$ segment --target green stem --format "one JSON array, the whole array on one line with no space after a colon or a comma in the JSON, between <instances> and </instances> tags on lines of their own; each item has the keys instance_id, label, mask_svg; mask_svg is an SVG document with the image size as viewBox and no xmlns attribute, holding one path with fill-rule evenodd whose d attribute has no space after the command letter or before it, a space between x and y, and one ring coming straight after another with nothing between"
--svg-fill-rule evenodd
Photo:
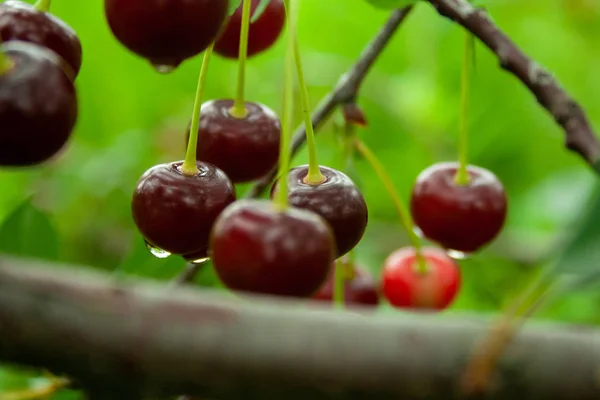
<instances>
[{"instance_id":1,"label":"green stem","mask_svg":"<svg viewBox=\"0 0 600 400\"><path fill-rule=\"evenodd\" d=\"M199 77L193 111L189 137L185 160L181 168L183 174L191 176L197 175L199 171L196 164L197 162L196 157L197 153L198 133L201 107L205 81L207 74L209 62L213 51L214 43L206 49L203 60Z\"/></svg>"},{"instance_id":2,"label":"green stem","mask_svg":"<svg viewBox=\"0 0 600 400\"><path fill-rule=\"evenodd\" d=\"M280 148L279 183L275 199L275 203L280 209L285 210L289 206L288 193L288 183L287 178L290 166L291 150L291 142L293 127L293 100L294 56L294 34L296 27L296 4L292 1L284 0L288 30L288 39L285 57L283 99L282 129Z\"/></svg>"},{"instance_id":3,"label":"green stem","mask_svg":"<svg viewBox=\"0 0 600 400\"><path fill-rule=\"evenodd\" d=\"M303 116L305 125L309 162L308 175L303 179L306 184L317 185L323 183L325 179L320 170L317 158L317 153L315 135L310 110L310 105L307 86L306 85L303 70L299 45L297 38L296 32L291 32L294 36L294 49L296 68L301 98Z\"/></svg>"},{"instance_id":4,"label":"green stem","mask_svg":"<svg viewBox=\"0 0 600 400\"><path fill-rule=\"evenodd\" d=\"M428 270L427 264L422 254L422 243L420 238L414 231L414 223L408 209L402 201L396 191L390 177L382 163L378 159L374 153L368 148L364 142L357 138L354 142L356 148L359 152L371 166L383 184L395 207L402 224L414 249L415 249L418 262L418 271L425 274Z\"/></svg>"},{"instance_id":5,"label":"green stem","mask_svg":"<svg viewBox=\"0 0 600 400\"><path fill-rule=\"evenodd\" d=\"M471 59L473 44L471 33L467 31L465 35L463 58L462 64L461 101L460 121L459 168L455 177L455 183L458 185L468 185L471 181L467 170L468 164L468 116L469 94Z\"/></svg>"},{"instance_id":6,"label":"green stem","mask_svg":"<svg viewBox=\"0 0 600 400\"><path fill-rule=\"evenodd\" d=\"M346 271L346 267L343 262L341 258L340 258L335 262L334 279L333 302L336 307L340 308L344 308L344 286Z\"/></svg>"},{"instance_id":7,"label":"green stem","mask_svg":"<svg viewBox=\"0 0 600 400\"><path fill-rule=\"evenodd\" d=\"M41 12L48 12L50 8L51 2L51 0L39 0L35 3L34 8L37 10Z\"/></svg>"},{"instance_id":8,"label":"green stem","mask_svg":"<svg viewBox=\"0 0 600 400\"><path fill-rule=\"evenodd\" d=\"M237 92L233 107L229 111L232 116L239 119L242 119L246 117L248 112L245 105L245 76L247 55L251 7L251 0L244 0L243 3L242 16L242 20L239 51L237 88Z\"/></svg>"}]
</instances>

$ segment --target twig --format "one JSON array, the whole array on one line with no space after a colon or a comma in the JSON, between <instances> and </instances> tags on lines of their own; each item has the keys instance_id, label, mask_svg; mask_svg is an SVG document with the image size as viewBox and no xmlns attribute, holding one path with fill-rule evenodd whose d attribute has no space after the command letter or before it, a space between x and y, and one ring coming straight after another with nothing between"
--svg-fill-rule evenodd
<instances>
[{"instance_id":1,"label":"twig","mask_svg":"<svg viewBox=\"0 0 600 400\"><path fill-rule=\"evenodd\" d=\"M492 51L496 54L502 68L516 76L535 96L540 104L548 110L558 124L564 129L566 137L565 146L569 149L577 153L600 174L600 144L593 131L581 106L564 90L553 76L539 64L530 58L503 32L494 23L483 9L474 7L466 0L428 0L437 10L439 14L452 20L461 25L475 35Z\"/></svg>"}]
</instances>

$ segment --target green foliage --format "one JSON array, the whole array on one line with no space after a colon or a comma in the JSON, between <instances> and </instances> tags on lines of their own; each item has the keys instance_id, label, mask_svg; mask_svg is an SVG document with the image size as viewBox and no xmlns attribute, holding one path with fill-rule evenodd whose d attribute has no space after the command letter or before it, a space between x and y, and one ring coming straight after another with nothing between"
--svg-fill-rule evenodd
<instances>
[{"instance_id":1,"label":"green foliage","mask_svg":"<svg viewBox=\"0 0 600 400\"><path fill-rule=\"evenodd\" d=\"M365 0L369 3L378 8L387 9L391 9L402 8L416 3L421 0Z\"/></svg>"}]
</instances>

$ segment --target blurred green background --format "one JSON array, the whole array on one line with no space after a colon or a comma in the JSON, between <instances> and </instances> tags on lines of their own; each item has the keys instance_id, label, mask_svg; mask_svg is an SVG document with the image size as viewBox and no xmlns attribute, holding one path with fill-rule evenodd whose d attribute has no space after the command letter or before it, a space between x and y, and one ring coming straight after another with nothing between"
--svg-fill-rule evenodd
<instances>
[{"instance_id":1,"label":"blurred green background","mask_svg":"<svg viewBox=\"0 0 600 400\"><path fill-rule=\"evenodd\" d=\"M5 222L0 234L0 247L5 251L161 279L172 279L186 264L178 259L157 260L147 253L130 217L130 198L138 177L153 164L184 158L184 131L190 117L201 56L186 62L170 75L160 75L144 60L132 54L113 38L104 18L102 1L54 0L51 10L77 30L83 45L83 66L77 82L81 111L73 138L63 155L43 167L0 172L0 220ZM505 184L511 205L505 229L495 242L473 258L462 262L463 288L449 313L470 311L490 313L500 311L543 265L553 258L577 224L595 182L594 175L577 156L563 149L563 132L516 78L500 70L493 55L479 43L469 119L471 162L493 170ZM359 133L389 169L399 193L406 200L417 173L436 161L456 159L460 77L463 37L462 29L441 17L427 4L419 4L365 80L359 101L367 115L370 125ZM593 126L600 127L600 2L593 0L490 0L477 2L487 7L497 24L528 54L548 68L585 108ZM302 0L299 32L311 100L314 106L333 86L388 17L388 12L376 9L363 0ZM383 260L393 250L407 243L391 202L367 164L358 161L359 180L370 208L370 226L355 255L378 277ZM250 60L247 72L247 99L262 102L279 112L281 105L283 40L272 49ZM586 292L567 295L537 317L575 323L600 324L600 292ZM235 90L236 62L214 57L209 70L205 99L233 96ZM334 135L334 124L330 122L320 132L318 143L320 163L339 167L339 148ZM209 267L199 277L198 284L217 284ZM18 385L1 374L2 389ZM307 161L304 150L293 160L296 165Z\"/></svg>"}]
</instances>

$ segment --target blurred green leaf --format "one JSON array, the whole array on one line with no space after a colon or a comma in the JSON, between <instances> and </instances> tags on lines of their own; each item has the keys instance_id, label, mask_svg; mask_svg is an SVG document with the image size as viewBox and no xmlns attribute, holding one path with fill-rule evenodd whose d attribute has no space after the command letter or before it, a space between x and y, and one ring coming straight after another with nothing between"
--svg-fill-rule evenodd
<instances>
[{"instance_id":1,"label":"blurred green leaf","mask_svg":"<svg viewBox=\"0 0 600 400\"><path fill-rule=\"evenodd\" d=\"M131 245L131 250L117 268L115 272L121 274L139 276L163 280L167 280L172 279L180 273L184 268L186 264L185 260L178 256L172 255L166 258L161 259L153 256L148 250L143 239L136 234Z\"/></svg>"},{"instance_id":2,"label":"blurred green leaf","mask_svg":"<svg viewBox=\"0 0 600 400\"><path fill-rule=\"evenodd\" d=\"M251 23L256 21L263 13L266 9L269 4L270 4L271 0L261 0L259 4L255 10L252 16L250 21Z\"/></svg>"},{"instance_id":3,"label":"blurred green leaf","mask_svg":"<svg viewBox=\"0 0 600 400\"><path fill-rule=\"evenodd\" d=\"M386 9L390 9L403 8L410 5L415 4L421 0L365 0L369 3L378 8Z\"/></svg>"},{"instance_id":4,"label":"blurred green leaf","mask_svg":"<svg viewBox=\"0 0 600 400\"><path fill-rule=\"evenodd\" d=\"M16 255L24 255L51 260L57 260L59 256L59 240L58 233L50 217L45 213L35 207L32 202L31 196L18 206L4 221L0 228L0 251L6 253Z\"/></svg>"}]
</instances>

